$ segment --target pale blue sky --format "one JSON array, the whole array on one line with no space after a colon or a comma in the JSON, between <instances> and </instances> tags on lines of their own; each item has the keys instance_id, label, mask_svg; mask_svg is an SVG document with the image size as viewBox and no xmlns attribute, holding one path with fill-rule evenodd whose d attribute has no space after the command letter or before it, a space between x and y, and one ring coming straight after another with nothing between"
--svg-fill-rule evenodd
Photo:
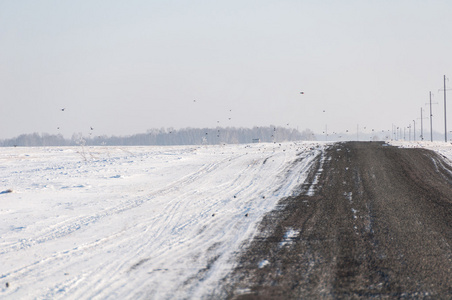
<instances>
[{"instance_id":1,"label":"pale blue sky","mask_svg":"<svg viewBox=\"0 0 452 300\"><path fill-rule=\"evenodd\" d=\"M442 87L443 74L452 78L452 1L293 1L289 0L229 1L60 1L0 1L0 98L2 109L0 121L0 138L8 138L24 133L62 133L68 138L75 132L89 133L91 125L97 135L123 135L144 132L148 129L164 127L266 126L270 124L311 129L318 133L328 124L329 131L356 130L357 123L363 127L388 130L393 123L403 127L420 117L420 107L427 103L429 90L435 93L434 129L443 130L443 95L437 91ZM452 93L449 108L452 113Z\"/></svg>"}]
</instances>

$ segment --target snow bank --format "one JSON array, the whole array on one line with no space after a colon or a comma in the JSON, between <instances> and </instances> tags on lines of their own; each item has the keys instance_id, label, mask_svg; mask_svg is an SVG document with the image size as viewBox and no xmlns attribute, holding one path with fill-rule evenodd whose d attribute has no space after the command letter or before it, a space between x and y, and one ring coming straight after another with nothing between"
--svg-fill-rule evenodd
<instances>
[{"instance_id":1,"label":"snow bank","mask_svg":"<svg viewBox=\"0 0 452 300\"><path fill-rule=\"evenodd\" d=\"M435 151L440 154L446 157L450 160L452 161L452 143L448 142L449 143L443 142L430 142L424 141L420 142L420 141L416 142L398 141L394 141L389 143L390 145L406 148L423 148Z\"/></svg>"},{"instance_id":2,"label":"snow bank","mask_svg":"<svg viewBox=\"0 0 452 300\"><path fill-rule=\"evenodd\" d=\"M266 212L272 210L279 199L292 195L305 179L312 162L323 150L326 144L314 143L284 143L275 144L231 145L226 146L134 147L0 148L0 191L12 191L0 194L0 298L21 299L133 299L206 298L217 288L218 282L233 268L236 255L256 232L258 223Z\"/></svg>"}]
</instances>

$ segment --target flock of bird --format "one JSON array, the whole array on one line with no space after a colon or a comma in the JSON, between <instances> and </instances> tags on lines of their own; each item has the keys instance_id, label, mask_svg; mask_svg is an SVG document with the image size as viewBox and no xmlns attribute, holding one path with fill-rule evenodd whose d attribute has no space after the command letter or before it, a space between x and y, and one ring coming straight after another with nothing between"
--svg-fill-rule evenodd
<instances>
[{"instance_id":1,"label":"flock of bird","mask_svg":"<svg viewBox=\"0 0 452 300\"><path fill-rule=\"evenodd\" d=\"M91 126L89 127L90 131L89 135L91 136L94 130L95 129ZM218 129L216 134L219 139L220 137L220 130ZM232 116L230 115L226 118L228 118L228 122L232 120ZM274 128L274 131L275 133L271 136L274 140L275 136L276 130L276 128ZM60 108L61 112L65 112L66 110L66 108ZM323 131L323 134L329 135L327 131ZM220 121L218 119L217 124L218 127L220 125ZM171 134L174 133L174 130L172 130L168 132ZM338 135L339 134L335 132L331 133L334 135ZM198 103L196 99L192 101L194 102L192 103ZM229 109L229 113L232 113L232 109ZM326 113L326 110L322 110L323 113ZM208 135L208 131L204 134L207 136ZM300 92L300 94L304 95L304 92ZM347 128L346 133L349 133L349 131ZM374 128L373 130L372 128L372 133L375 132ZM291 124L289 123L285 124L288 126ZM60 130L60 127L57 127L58 130ZM386 131L382 130L382 134L383 133ZM366 127L364 127L364 130L366 130ZM343 136L339 136L340 139Z\"/></svg>"},{"instance_id":2,"label":"flock of bird","mask_svg":"<svg viewBox=\"0 0 452 300\"><path fill-rule=\"evenodd\" d=\"M65 112L66 110L66 108L61 108L61 112ZM91 125L90 127L90 131L93 131L94 129ZM60 127L57 127L57 130L60 130ZM92 135L92 132L90 132L90 135Z\"/></svg>"}]
</instances>

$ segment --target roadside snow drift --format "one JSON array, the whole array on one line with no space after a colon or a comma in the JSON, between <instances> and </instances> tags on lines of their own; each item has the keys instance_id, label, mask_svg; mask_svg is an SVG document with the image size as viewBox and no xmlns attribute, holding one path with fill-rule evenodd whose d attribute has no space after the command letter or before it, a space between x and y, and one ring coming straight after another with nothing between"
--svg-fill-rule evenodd
<instances>
[{"instance_id":1,"label":"roadside snow drift","mask_svg":"<svg viewBox=\"0 0 452 300\"><path fill-rule=\"evenodd\" d=\"M416 141L418 142L412 141L411 142L405 141L392 141L388 143L394 146L405 148L423 148L431 150L436 152L445 157L451 161L452 161L452 143L450 142L442 142Z\"/></svg>"},{"instance_id":2,"label":"roadside snow drift","mask_svg":"<svg viewBox=\"0 0 452 300\"><path fill-rule=\"evenodd\" d=\"M256 232L258 223L265 213L275 208L277 201L295 193L304 180L313 161L325 149L325 144L313 143L283 143L222 146L145 147L0 148L0 298L22 299L132 299L207 298L218 286L219 282L234 266L234 258Z\"/></svg>"}]
</instances>

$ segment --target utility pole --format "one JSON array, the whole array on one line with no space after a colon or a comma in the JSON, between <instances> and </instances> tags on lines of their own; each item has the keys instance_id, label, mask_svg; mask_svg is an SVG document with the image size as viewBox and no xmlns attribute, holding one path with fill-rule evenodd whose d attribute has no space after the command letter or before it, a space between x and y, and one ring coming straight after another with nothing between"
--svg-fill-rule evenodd
<instances>
[{"instance_id":1,"label":"utility pole","mask_svg":"<svg viewBox=\"0 0 452 300\"><path fill-rule=\"evenodd\" d=\"M447 144L447 122L446 105L446 77L444 74L444 112L445 128L445 141Z\"/></svg>"},{"instance_id":2,"label":"utility pole","mask_svg":"<svg viewBox=\"0 0 452 300\"><path fill-rule=\"evenodd\" d=\"M424 110L421 106L421 119L420 117L421 123L421 130L420 137L422 142L424 140L423 125L423 120L428 118L424 117L423 116L423 110ZM417 119L419 119L418 117Z\"/></svg>"},{"instance_id":3,"label":"utility pole","mask_svg":"<svg viewBox=\"0 0 452 300\"><path fill-rule=\"evenodd\" d=\"M414 119L413 121L413 126L414 124L413 133L413 141L416 141L416 123Z\"/></svg>"},{"instance_id":4,"label":"utility pole","mask_svg":"<svg viewBox=\"0 0 452 300\"><path fill-rule=\"evenodd\" d=\"M430 109L430 128L431 142L433 141L433 137L432 124L432 104L439 104L437 103L432 103L432 93L430 90L430 99L429 103ZM427 104L428 106L428 103Z\"/></svg>"},{"instance_id":5,"label":"utility pole","mask_svg":"<svg viewBox=\"0 0 452 300\"><path fill-rule=\"evenodd\" d=\"M432 127L432 105L431 94L431 90L430 92L430 128L431 142L433 142Z\"/></svg>"},{"instance_id":6,"label":"utility pole","mask_svg":"<svg viewBox=\"0 0 452 300\"><path fill-rule=\"evenodd\" d=\"M445 142L447 142L447 121L446 98L446 91L450 89L447 89L446 86L446 75L444 75L444 89L443 87L442 91L444 91L444 117L445 135ZM440 92L441 90L441 89L439 90Z\"/></svg>"},{"instance_id":7,"label":"utility pole","mask_svg":"<svg viewBox=\"0 0 452 300\"><path fill-rule=\"evenodd\" d=\"M394 130L395 125L393 123L392 126L391 131L392 139L395 140L395 128Z\"/></svg>"},{"instance_id":8,"label":"utility pole","mask_svg":"<svg viewBox=\"0 0 452 300\"><path fill-rule=\"evenodd\" d=\"M423 117L422 115L423 109L421 106L421 134L420 138L421 136L421 141L425 140L424 139L423 132Z\"/></svg>"}]
</instances>

